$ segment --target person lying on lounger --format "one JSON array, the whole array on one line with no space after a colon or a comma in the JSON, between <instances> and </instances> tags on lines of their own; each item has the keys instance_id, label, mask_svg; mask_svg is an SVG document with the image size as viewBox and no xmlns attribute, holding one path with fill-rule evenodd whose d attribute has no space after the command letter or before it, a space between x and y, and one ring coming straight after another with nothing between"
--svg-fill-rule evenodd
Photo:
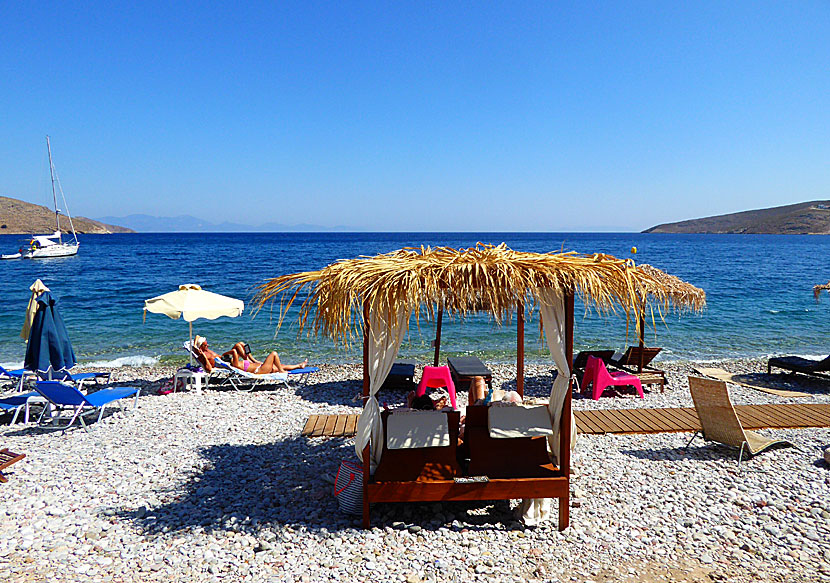
<instances>
[{"instance_id":1,"label":"person lying on lounger","mask_svg":"<svg viewBox=\"0 0 830 583\"><path fill-rule=\"evenodd\" d=\"M220 355L210 349L206 338L197 335L194 344L196 355L201 355L200 362L208 373L216 366L215 361L218 357L228 363L233 367L243 371L255 374L267 374L277 372L285 372L305 367L308 363L306 360L299 364L282 364L277 352L273 351L262 361L255 360L245 349L245 343L239 342L234 345L232 349Z\"/></svg>"}]
</instances>

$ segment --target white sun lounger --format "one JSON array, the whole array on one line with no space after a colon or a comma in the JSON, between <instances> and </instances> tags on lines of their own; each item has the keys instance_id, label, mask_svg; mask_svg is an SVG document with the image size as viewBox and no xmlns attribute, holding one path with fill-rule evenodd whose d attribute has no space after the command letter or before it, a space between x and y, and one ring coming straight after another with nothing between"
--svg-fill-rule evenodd
<instances>
[{"instance_id":1,"label":"white sun lounger","mask_svg":"<svg viewBox=\"0 0 830 583\"><path fill-rule=\"evenodd\" d=\"M209 385L211 380L218 381L219 386L228 385L239 391L251 391L255 386L274 384L281 384L290 389L289 376L298 375L307 383L308 374L319 371L318 367L308 367L280 373L256 374L238 369L218 358L215 361L216 365L209 375L205 384ZM191 347L190 342L186 341L183 345L184 349L196 356Z\"/></svg>"}]
</instances>

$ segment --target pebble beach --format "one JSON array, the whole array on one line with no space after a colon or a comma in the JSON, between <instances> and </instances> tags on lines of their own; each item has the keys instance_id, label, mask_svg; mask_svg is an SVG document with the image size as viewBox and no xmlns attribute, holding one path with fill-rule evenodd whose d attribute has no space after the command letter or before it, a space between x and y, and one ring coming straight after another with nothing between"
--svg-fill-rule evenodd
<instances>
[{"instance_id":1,"label":"pebble beach","mask_svg":"<svg viewBox=\"0 0 830 583\"><path fill-rule=\"evenodd\" d=\"M39 581L286 581L580 581L830 581L830 471L821 454L830 444L829 428L761 431L765 435L789 440L795 447L774 448L737 465L737 450L698 439L686 450L689 433L645 435L579 435L574 449L570 528L560 533L553 522L530 528L515 518L518 501L482 503L375 504L371 530L362 530L358 519L340 513L331 486L341 460L353 456L353 439L307 438L299 436L309 414L359 413L360 365L324 365L305 385L240 392L214 389L158 394L159 387L173 375L173 367L122 367L112 372L115 385L141 387L138 409L121 412L115 408L87 432L76 428L64 433L23 423L0 425L0 446L28 456L5 471L10 481L0 485L0 581ZM573 408L692 407L686 379L696 365L682 362L664 362L670 383L664 392L647 390L645 400L625 392L598 400L574 398ZM786 398L730 384L734 404L817 402L830 403L830 382L775 374L783 388L810 393L808 398ZM547 397L552 378L549 364L527 364L525 397ZM730 360L705 364L740 373L765 373L764 360ZM494 385L507 389L515 384L515 366L493 365ZM379 399L393 406L404 402L404 392L390 392Z\"/></svg>"}]
</instances>

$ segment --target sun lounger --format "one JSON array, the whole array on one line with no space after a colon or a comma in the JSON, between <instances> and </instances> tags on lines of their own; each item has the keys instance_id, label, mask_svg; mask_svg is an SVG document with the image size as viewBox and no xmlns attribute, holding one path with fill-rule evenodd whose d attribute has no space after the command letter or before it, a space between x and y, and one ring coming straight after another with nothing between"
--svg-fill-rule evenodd
<instances>
[{"instance_id":1,"label":"sun lounger","mask_svg":"<svg viewBox=\"0 0 830 583\"><path fill-rule=\"evenodd\" d=\"M580 351L574 359L573 369L580 369L584 370L587 364L588 358L590 356L601 359L606 365L609 364L615 353L613 350L589 350L585 351Z\"/></svg>"},{"instance_id":2,"label":"sun lounger","mask_svg":"<svg viewBox=\"0 0 830 583\"><path fill-rule=\"evenodd\" d=\"M236 368L218 358L215 361L215 366L208 375L206 382L208 386L213 379L215 386L229 385L239 391L249 391L258 386L272 384L281 384L290 389L289 378L294 377L302 384L307 383L310 374L318 372L319 367L308 366L281 373L256 374ZM191 349L190 341L185 341L182 347L196 358L201 356Z\"/></svg>"},{"instance_id":3,"label":"sun lounger","mask_svg":"<svg viewBox=\"0 0 830 583\"><path fill-rule=\"evenodd\" d=\"M112 371L101 372L72 373L67 370L54 370L50 369L45 372L38 371L37 376L44 381L61 381L65 383L70 383L77 387L82 392L88 390L85 385L108 385L111 381Z\"/></svg>"},{"instance_id":4,"label":"sun lounger","mask_svg":"<svg viewBox=\"0 0 830 583\"><path fill-rule=\"evenodd\" d=\"M795 356L786 356L782 357L776 357L768 359L768 374L773 367L783 369L791 372L817 376L826 376L819 373L830 372L830 356L820 360L816 360Z\"/></svg>"},{"instance_id":5,"label":"sun lounger","mask_svg":"<svg viewBox=\"0 0 830 583\"><path fill-rule=\"evenodd\" d=\"M36 378L35 373L26 369L20 369L8 370L1 366L0 367L0 382L9 382L17 385L16 390L22 390L23 384L26 378Z\"/></svg>"},{"instance_id":6,"label":"sun lounger","mask_svg":"<svg viewBox=\"0 0 830 583\"><path fill-rule=\"evenodd\" d=\"M662 391L667 383L665 371L649 366L653 360L662 350L662 348L656 347L643 347L641 351L640 346L629 346L625 353L615 353L613 357L605 363L611 365L627 373L637 375L643 385L652 385L656 384L660 385Z\"/></svg>"},{"instance_id":7,"label":"sun lounger","mask_svg":"<svg viewBox=\"0 0 830 583\"><path fill-rule=\"evenodd\" d=\"M450 371L452 379L456 386L457 390L468 390L473 377L480 376L484 378L489 388L492 388L492 371L478 358L474 356L464 356L460 357L449 357L447 361Z\"/></svg>"},{"instance_id":8,"label":"sun lounger","mask_svg":"<svg viewBox=\"0 0 830 583\"><path fill-rule=\"evenodd\" d=\"M647 367L656 356L661 352L662 348L656 347L643 347L641 351L640 346L629 346L625 353L617 353L610 359L610 363L619 367Z\"/></svg>"},{"instance_id":9,"label":"sun lounger","mask_svg":"<svg viewBox=\"0 0 830 583\"><path fill-rule=\"evenodd\" d=\"M36 390L55 407L55 411L51 411L50 421L57 425L62 412L68 410L73 412L73 416L63 430L67 430L78 419L85 430L89 431L84 418L88 415L98 413L98 422L102 418L106 405L125 398L134 397L133 408L136 408L140 390L135 387L104 388L88 395L83 394L77 387L60 381L37 381ZM41 421L50 407L46 407L41 417Z\"/></svg>"},{"instance_id":10,"label":"sun lounger","mask_svg":"<svg viewBox=\"0 0 830 583\"><path fill-rule=\"evenodd\" d=\"M415 360L399 360L394 362L390 371L381 389L381 390L412 389L414 386L414 380L416 365Z\"/></svg>"},{"instance_id":11,"label":"sun lounger","mask_svg":"<svg viewBox=\"0 0 830 583\"><path fill-rule=\"evenodd\" d=\"M793 445L786 441L766 438L752 431L744 430L730 399L726 383L724 381L708 379L700 377L689 376L688 381L696 412L701 423L703 439L709 440L740 448L738 464L740 466L745 450L752 456L776 444L782 444ZM695 432L687 447L699 433Z\"/></svg>"},{"instance_id":12,"label":"sun lounger","mask_svg":"<svg viewBox=\"0 0 830 583\"><path fill-rule=\"evenodd\" d=\"M47 402L37 391L14 394L0 399L0 410L14 413L9 425L15 424L21 411L25 411L24 418L25 423L29 423L30 406L33 404L44 404Z\"/></svg>"},{"instance_id":13,"label":"sun lounger","mask_svg":"<svg viewBox=\"0 0 830 583\"><path fill-rule=\"evenodd\" d=\"M7 477L3 474L2 470L6 469L13 464L25 458L25 454L18 454L11 452L6 448L0 450L0 482L4 483L8 481Z\"/></svg>"}]
</instances>

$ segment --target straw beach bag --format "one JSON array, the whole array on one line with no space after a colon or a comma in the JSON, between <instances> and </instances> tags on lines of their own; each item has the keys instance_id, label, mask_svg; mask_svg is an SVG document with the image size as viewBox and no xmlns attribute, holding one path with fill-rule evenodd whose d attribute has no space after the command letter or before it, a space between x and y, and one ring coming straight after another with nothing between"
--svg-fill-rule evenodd
<instances>
[{"instance_id":1,"label":"straw beach bag","mask_svg":"<svg viewBox=\"0 0 830 583\"><path fill-rule=\"evenodd\" d=\"M361 515L363 511L363 468L354 462L344 459L341 463L335 478L334 489L334 494L337 499L340 510L346 514L355 515Z\"/></svg>"}]
</instances>

